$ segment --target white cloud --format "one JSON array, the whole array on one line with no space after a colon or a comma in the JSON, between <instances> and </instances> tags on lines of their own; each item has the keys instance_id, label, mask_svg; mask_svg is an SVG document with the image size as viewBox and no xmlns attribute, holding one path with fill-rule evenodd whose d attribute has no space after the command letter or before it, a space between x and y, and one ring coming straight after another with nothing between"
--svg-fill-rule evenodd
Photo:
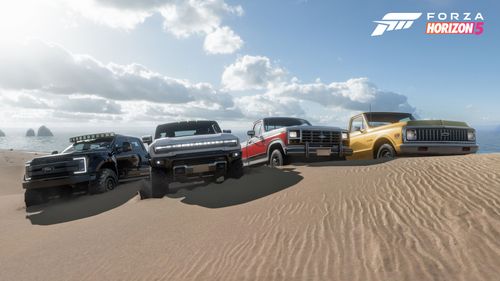
<instances>
[{"instance_id":1,"label":"white cloud","mask_svg":"<svg viewBox=\"0 0 500 281\"><path fill-rule=\"evenodd\" d=\"M41 91L53 94L68 95L84 94L96 96L117 101L142 100L153 102L177 104L198 101L216 103L223 107L232 107L232 99L228 94L216 91L209 83L190 83L189 81L168 77L152 71L143 66L136 64L122 65L110 63L105 64L87 55L76 55L71 53L59 46L49 44L39 41L30 41L29 44L16 48L10 48L0 52L0 89Z\"/></svg>"},{"instance_id":2,"label":"white cloud","mask_svg":"<svg viewBox=\"0 0 500 281\"><path fill-rule=\"evenodd\" d=\"M27 109L54 110L59 112L78 113L118 114L122 114L121 105L114 101L92 96L67 96L55 95L48 93L37 91L24 91L18 92L0 91L0 100L3 104L18 108Z\"/></svg>"},{"instance_id":3,"label":"white cloud","mask_svg":"<svg viewBox=\"0 0 500 281\"><path fill-rule=\"evenodd\" d=\"M311 84L293 83L287 83L268 89L267 95L287 97L314 102L327 107L334 107L357 111L368 111L371 104L373 111L397 111L412 112L416 109L408 104L407 97L403 95L378 89L376 85L372 83L366 78L354 78L344 82L334 82L326 84L319 81Z\"/></svg>"},{"instance_id":4,"label":"white cloud","mask_svg":"<svg viewBox=\"0 0 500 281\"><path fill-rule=\"evenodd\" d=\"M154 11L151 7L147 8L146 6L139 7L135 9L118 8L117 6L107 4L99 1L89 0L80 0L76 1L70 0L61 0L61 4L66 5L73 14L77 14L96 23L108 26L112 28L116 28L126 30L130 30L134 28L139 24L143 23L147 18L153 15Z\"/></svg>"},{"instance_id":5,"label":"white cloud","mask_svg":"<svg viewBox=\"0 0 500 281\"><path fill-rule=\"evenodd\" d=\"M243 40L237 35L229 27L225 26L224 27L216 29L205 37L204 46L205 51L210 54L227 54L232 53L241 48L243 44Z\"/></svg>"},{"instance_id":6,"label":"white cloud","mask_svg":"<svg viewBox=\"0 0 500 281\"><path fill-rule=\"evenodd\" d=\"M286 74L285 70L272 64L269 58L261 56L254 56L246 55L239 58L232 64L226 67L222 75L222 84L225 89L237 91L257 89L258 90L268 88L282 80Z\"/></svg>"},{"instance_id":7,"label":"white cloud","mask_svg":"<svg viewBox=\"0 0 500 281\"><path fill-rule=\"evenodd\" d=\"M207 119L224 120L228 120L241 119L243 116L238 107L228 108L220 108L201 103L192 103L173 107L168 105L146 103L139 107L135 107L136 112L132 112L130 118L135 121L145 121L152 120L164 122L168 120L174 121Z\"/></svg>"},{"instance_id":8,"label":"white cloud","mask_svg":"<svg viewBox=\"0 0 500 281\"><path fill-rule=\"evenodd\" d=\"M251 96L245 96L235 99L235 103L246 118L251 118L256 120L264 117L273 116L282 116L305 117L306 113L300 104L300 100L289 98L278 98L267 95L253 95Z\"/></svg>"},{"instance_id":9,"label":"white cloud","mask_svg":"<svg viewBox=\"0 0 500 281\"><path fill-rule=\"evenodd\" d=\"M389 111L414 112L415 108L409 104L406 96L392 92L381 90L366 78L355 78L342 82L323 83L319 78L312 83L304 83L295 77L287 80L287 71L277 65L273 65L269 58L261 56L245 56L238 59L232 64L227 67L222 75L221 84L226 90L239 91L262 90L258 93L252 92L242 97L235 98L235 102L245 116L251 117L276 115L305 117L310 116L323 123L328 123L327 120L334 121L339 121L331 112L337 112L345 116L355 112L372 110L377 111Z\"/></svg>"},{"instance_id":10,"label":"white cloud","mask_svg":"<svg viewBox=\"0 0 500 281\"><path fill-rule=\"evenodd\" d=\"M223 0L151 0L147 1L89 0L61 0L72 11L94 22L116 28L127 30L134 29L137 25L142 23L148 18L155 14L160 14L163 18L163 26L164 30L179 38L185 38L195 34L205 36L205 49L208 54L221 54L232 53L241 48L243 42L239 36L234 33L230 28L222 26L222 18L227 15L232 15L241 16L243 13L243 8L238 5L229 5Z\"/></svg>"},{"instance_id":11,"label":"white cloud","mask_svg":"<svg viewBox=\"0 0 500 281\"><path fill-rule=\"evenodd\" d=\"M15 48L0 49L0 100L3 105L15 108L52 111L58 114L57 118L63 116L67 119L73 112L75 120L87 114L96 114L96 118L101 118L102 114L115 115L124 115L123 118L134 121L136 112L143 114L142 119L146 120L188 118L205 118L209 116L224 118L242 118L240 110L234 106L232 95L217 90L209 83L192 83L188 81L165 76L138 64L121 65L112 63L105 64L87 55L73 54L59 46L36 40ZM155 117L151 108L160 108ZM142 110L138 110L138 104L143 104Z\"/></svg>"},{"instance_id":12,"label":"white cloud","mask_svg":"<svg viewBox=\"0 0 500 281\"><path fill-rule=\"evenodd\" d=\"M189 81L166 76L134 63L126 65L102 62L88 55L74 54L57 45L49 44L39 41L31 41L27 44L13 48L0 49L0 106L4 112L15 113L11 116L23 121L30 116L39 116L47 119L47 112L51 113L50 118L69 120L72 115L76 122L80 117L92 120L123 120L127 122L154 120L160 122L186 119L253 120L269 116L296 116L327 124L331 121L338 124L340 114L343 118L356 111L367 111L370 105L374 111L401 111L414 112L414 108L408 104L406 96L382 90L365 78L357 78L342 82L325 83L318 80L312 83L305 83L296 78L289 79L285 70L271 62L270 58L259 56L246 56L239 58L232 64L226 68L222 76L222 85L225 89L220 90L207 83L193 83Z\"/></svg>"}]
</instances>

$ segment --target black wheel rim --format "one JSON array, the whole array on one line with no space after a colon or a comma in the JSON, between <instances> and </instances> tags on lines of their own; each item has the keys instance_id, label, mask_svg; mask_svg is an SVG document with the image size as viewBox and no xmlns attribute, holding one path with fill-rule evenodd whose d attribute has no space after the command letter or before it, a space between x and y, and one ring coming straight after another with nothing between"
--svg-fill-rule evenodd
<instances>
[{"instance_id":1,"label":"black wheel rim","mask_svg":"<svg viewBox=\"0 0 500 281\"><path fill-rule=\"evenodd\" d=\"M274 155L271 160L271 163L273 167L276 167L281 165L279 156L278 155Z\"/></svg>"},{"instance_id":2,"label":"black wheel rim","mask_svg":"<svg viewBox=\"0 0 500 281\"><path fill-rule=\"evenodd\" d=\"M380 153L379 159L380 158L393 158L393 156L392 152L388 149L383 149Z\"/></svg>"},{"instance_id":3,"label":"black wheel rim","mask_svg":"<svg viewBox=\"0 0 500 281\"><path fill-rule=\"evenodd\" d=\"M114 180L112 178L108 178L106 182L106 189L109 190L113 190L115 186Z\"/></svg>"}]
</instances>

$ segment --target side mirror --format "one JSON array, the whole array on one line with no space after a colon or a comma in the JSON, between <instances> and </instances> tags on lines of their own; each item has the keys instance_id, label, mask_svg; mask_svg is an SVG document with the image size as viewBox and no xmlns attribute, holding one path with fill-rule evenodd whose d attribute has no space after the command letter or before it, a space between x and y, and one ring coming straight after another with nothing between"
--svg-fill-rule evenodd
<instances>
[{"instance_id":1,"label":"side mirror","mask_svg":"<svg viewBox=\"0 0 500 281\"><path fill-rule=\"evenodd\" d=\"M58 151L52 151L51 155L54 155L58 154Z\"/></svg>"},{"instance_id":2,"label":"side mirror","mask_svg":"<svg viewBox=\"0 0 500 281\"><path fill-rule=\"evenodd\" d=\"M254 137L255 135L255 131L251 130L249 130L248 132L247 130L247 135L250 137Z\"/></svg>"},{"instance_id":3,"label":"side mirror","mask_svg":"<svg viewBox=\"0 0 500 281\"><path fill-rule=\"evenodd\" d=\"M124 142L122 148L122 152L127 152L132 151L132 147L130 143L128 142Z\"/></svg>"},{"instance_id":4,"label":"side mirror","mask_svg":"<svg viewBox=\"0 0 500 281\"><path fill-rule=\"evenodd\" d=\"M152 136L150 135L146 136L144 136L141 138L143 143L150 145L152 142Z\"/></svg>"},{"instance_id":5,"label":"side mirror","mask_svg":"<svg viewBox=\"0 0 500 281\"><path fill-rule=\"evenodd\" d=\"M231 134L233 132L230 130L223 130L223 133L226 133Z\"/></svg>"}]
</instances>

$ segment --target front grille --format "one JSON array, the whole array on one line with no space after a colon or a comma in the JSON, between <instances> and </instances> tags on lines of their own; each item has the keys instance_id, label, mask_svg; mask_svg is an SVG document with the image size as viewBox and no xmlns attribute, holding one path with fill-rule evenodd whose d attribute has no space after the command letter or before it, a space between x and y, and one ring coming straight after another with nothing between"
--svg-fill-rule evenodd
<instances>
[{"instance_id":1,"label":"front grille","mask_svg":"<svg viewBox=\"0 0 500 281\"><path fill-rule=\"evenodd\" d=\"M56 163L72 161L73 159L72 157L62 156L48 156L50 157L46 157L34 158L31 162L32 165L50 164L54 164Z\"/></svg>"},{"instance_id":2,"label":"front grille","mask_svg":"<svg viewBox=\"0 0 500 281\"><path fill-rule=\"evenodd\" d=\"M309 130L304 130L302 131L301 132L301 139L303 143L308 143L312 145L324 146L328 146L339 145L341 142L341 132L331 131Z\"/></svg>"},{"instance_id":3,"label":"front grille","mask_svg":"<svg viewBox=\"0 0 500 281\"><path fill-rule=\"evenodd\" d=\"M206 164L213 163L217 161L226 161L226 156L229 152L221 151L209 151L205 152L188 153L178 154L174 157L164 158L172 161L172 166L186 165L190 166L195 165Z\"/></svg>"},{"instance_id":4,"label":"front grille","mask_svg":"<svg viewBox=\"0 0 500 281\"><path fill-rule=\"evenodd\" d=\"M416 128L417 137L416 141L431 142L467 142L468 140L467 134L468 130L460 128Z\"/></svg>"},{"instance_id":5,"label":"front grille","mask_svg":"<svg viewBox=\"0 0 500 281\"><path fill-rule=\"evenodd\" d=\"M71 159L70 161L57 162L53 162L41 164L39 162L33 166L33 162L28 168L26 172L27 177L34 180L39 179L53 178L60 177L65 177L73 175L75 171L79 170L79 166L78 162Z\"/></svg>"},{"instance_id":6,"label":"front grille","mask_svg":"<svg viewBox=\"0 0 500 281\"><path fill-rule=\"evenodd\" d=\"M226 158L224 157L209 157L205 158L189 159L177 160L173 161L172 167L173 166L184 166L182 165L193 166L198 165L209 164L213 163L217 161L226 161Z\"/></svg>"}]
</instances>

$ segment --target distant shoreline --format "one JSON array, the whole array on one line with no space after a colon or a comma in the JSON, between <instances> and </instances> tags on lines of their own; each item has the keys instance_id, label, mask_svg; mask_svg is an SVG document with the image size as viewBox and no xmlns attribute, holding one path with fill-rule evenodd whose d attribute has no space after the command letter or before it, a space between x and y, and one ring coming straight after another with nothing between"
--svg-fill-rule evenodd
<instances>
[{"instance_id":1,"label":"distant shoreline","mask_svg":"<svg viewBox=\"0 0 500 281\"><path fill-rule=\"evenodd\" d=\"M16 149L2 149L4 148L0 149L0 153L5 152L16 152L28 154L43 155L47 155L51 153L46 152L36 151L32 151Z\"/></svg>"}]
</instances>

